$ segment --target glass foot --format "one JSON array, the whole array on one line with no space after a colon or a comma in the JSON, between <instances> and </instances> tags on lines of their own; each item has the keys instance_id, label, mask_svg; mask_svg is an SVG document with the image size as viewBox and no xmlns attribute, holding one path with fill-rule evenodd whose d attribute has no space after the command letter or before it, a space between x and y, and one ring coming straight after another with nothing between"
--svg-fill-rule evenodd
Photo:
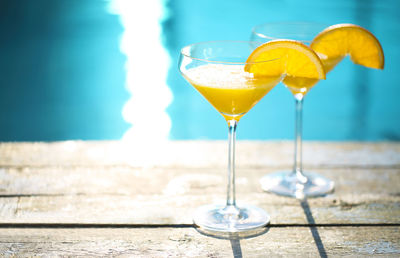
<instances>
[{"instance_id":1,"label":"glass foot","mask_svg":"<svg viewBox=\"0 0 400 258\"><path fill-rule=\"evenodd\" d=\"M266 175L260 179L262 190L270 192L280 195L302 199L309 197L318 197L323 196L330 193L334 191L334 182L320 175L312 173L303 173L305 177L301 178L301 180L291 171L286 171L282 172L278 172Z\"/></svg>"},{"instance_id":2,"label":"glass foot","mask_svg":"<svg viewBox=\"0 0 400 258\"><path fill-rule=\"evenodd\" d=\"M193 220L196 225L205 230L213 232L243 232L256 230L268 224L270 220L269 215L265 211L260 208L248 205L244 205L239 207L234 206L216 205L208 205L197 208Z\"/></svg>"}]
</instances>

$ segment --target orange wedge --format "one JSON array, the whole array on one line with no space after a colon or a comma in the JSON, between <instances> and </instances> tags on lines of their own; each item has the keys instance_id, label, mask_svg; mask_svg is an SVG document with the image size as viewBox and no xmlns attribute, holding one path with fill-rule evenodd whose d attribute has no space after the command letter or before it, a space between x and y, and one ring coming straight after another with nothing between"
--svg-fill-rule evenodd
<instances>
[{"instance_id":1,"label":"orange wedge","mask_svg":"<svg viewBox=\"0 0 400 258\"><path fill-rule=\"evenodd\" d=\"M323 64L317 54L309 47L299 41L289 40L274 40L263 44L255 49L247 59L247 63L245 67L245 71L254 74L254 77L269 76L275 76L279 74L283 74L287 76L283 80L284 84L289 87L293 94L301 93L304 95L308 90L312 86L320 79L325 79L325 72ZM262 62L272 59L279 59L279 62Z\"/></svg>"},{"instance_id":2,"label":"orange wedge","mask_svg":"<svg viewBox=\"0 0 400 258\"><path fill-rule=\"evenodd\" d=\"M350 24L339 24L328 27L315 37L310 46L314 51L318 53L325 65L326 70L328 71L334 67L341 59L347 55L349 55L352 61L357 64L371 68L382 69L384 68L384 56L382 48L376 37L366 29L356 25Z\"/></svg>"},{"instance_id":3,"label":"orange wedge","mask_svg":"<svg viewBox=\"0 0 400 258\"><path fill-rule=\"evenodd\" d=\"M321 61L316 53L309 47L299 41L291 40L274 40L263 44L258 47L251 53L246 62L245 71L254 74L255 77L266 76L273 76L279 74L284 74L296 77L312 78L319 79L325 79L325 72ZM275 59L282 60L279 62L263 62Z\"/></svg>"}]
</instances>

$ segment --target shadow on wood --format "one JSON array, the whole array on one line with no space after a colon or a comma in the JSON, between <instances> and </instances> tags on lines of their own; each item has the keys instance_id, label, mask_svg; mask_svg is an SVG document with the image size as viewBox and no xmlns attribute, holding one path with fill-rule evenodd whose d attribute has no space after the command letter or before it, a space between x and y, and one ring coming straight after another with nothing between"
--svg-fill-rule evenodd
<instances>
[{"instance_id":1,"label":"shadow on wood","mask_svg":"<svg viewBox=\"0 0 400 258\"><path fill-rule=\"evenodd\" d=\"M316 225L315 226L315 221L311 211L308 203L306 199L301 201L301 206L303 209L305 216L306 214L307 221L310 226L310 229L314 240L321 258L326 258L327 256L327 254L325 248L323 244Z\"/></svg>"}]
</instances>

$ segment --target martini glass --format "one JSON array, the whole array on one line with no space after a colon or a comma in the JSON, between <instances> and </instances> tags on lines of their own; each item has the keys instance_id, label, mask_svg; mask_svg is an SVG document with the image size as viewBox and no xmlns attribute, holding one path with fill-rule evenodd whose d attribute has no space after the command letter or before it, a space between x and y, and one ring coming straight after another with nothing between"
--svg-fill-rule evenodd
<instances>
[{"instance_id":1,"label":"martini glass","mask_svg":"<svg viewBox=\"0 0 400 258\"><path fill-rule=\"evenodd\" d=\"M228 163L228 182L226 202L222 204L202 206L196 210L193 220L195 224L206 231L231 233L232 232L247 232L259 229L269 223L269 216L263 209L249 205L236 203L235 188L235 138L237 125L240 119L281 80L281 76L258 78L244 71L246 60L250 54L255 43L247 41L214 41L193 44L185 47L180 51L179 69L184 78L223 116L228 125L228 140L229 144ZM276 60L266 62L278 62Z\"/></svg>"},{"instance_id":2,"label":"martini glass","mask_svg":"<svg viewBox=\"0 0 400 258\"><path fill-rule=\"evenodd\" d=\"M302 164L302 114L304 97L309 91L318 81L318 79L298 78L287 76L283 81L284 85L290 90L294 97L295 101L295 116L294 165L292 170L288 171L281 171L266 175L260 179L261 186L263 190L280 195L303 199L309 197L317 197L326 195L334 190L334 182L316 173L304 172ZM251 40L256 41L264 42L277 39L287 39L298 40L309 46L315 36L328 26L324 24L313 23L309 22L280 22L278 23L268 23L259 25L254 27L251 34ZM327 74L336 64L341 61L341 58L333 59L327 59L319 54Z\"/></svg>"}]
</instances>

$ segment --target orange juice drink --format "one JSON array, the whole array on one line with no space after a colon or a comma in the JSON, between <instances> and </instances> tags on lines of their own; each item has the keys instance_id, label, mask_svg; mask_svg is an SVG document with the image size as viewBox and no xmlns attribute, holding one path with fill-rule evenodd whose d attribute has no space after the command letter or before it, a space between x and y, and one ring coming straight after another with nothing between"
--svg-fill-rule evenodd
<instances>
[{"instance_id":1,"label":"orange juice drink","mask_svg":"<svg viewBox=\"0 0 400 258\"><path fill-rule=\"evenodd\" d=\"M281 80L281 76L266 76L259 78L254 78L253 74L244 71L244 65L209 64L193 68L188 70L185 76L188 81L211 103L213 107L223 115L225 119L229 120L233 119L238 120L245 114L255 105Z\"/></svg>"}]
</instances>

